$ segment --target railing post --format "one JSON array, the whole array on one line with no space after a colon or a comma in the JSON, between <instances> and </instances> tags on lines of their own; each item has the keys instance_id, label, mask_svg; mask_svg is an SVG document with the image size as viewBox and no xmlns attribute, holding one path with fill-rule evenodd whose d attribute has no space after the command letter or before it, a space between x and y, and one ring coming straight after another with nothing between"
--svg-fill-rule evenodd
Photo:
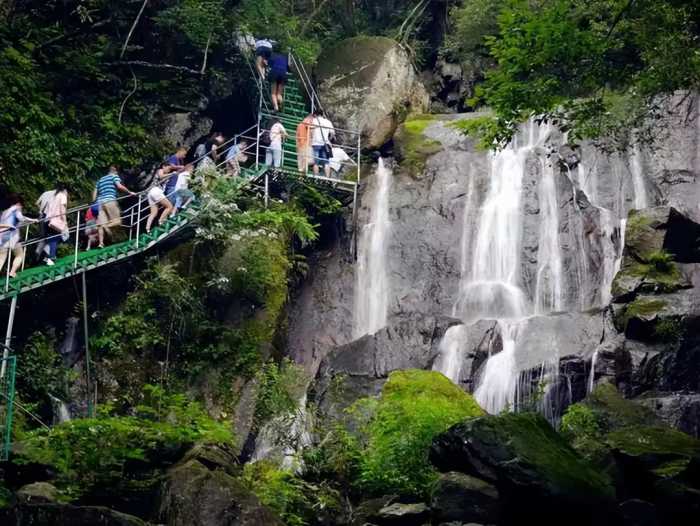
<instances>
[{"instance_id":1,"label":"railing post","mask_svg":"<svg viewBox=\"0 0 700 526\"><path fill-rule=\"evenodd\" d=\"M17 303L17 294L12 297L5 339L3 351L3 358L2 365L0 369L0 379L5 378L7 360L9 356L9 350L11 346L11 340L16 309Z\"/></svg>"},{"instance_id":2,"label":"railing post","mask_svg":"<svg viewBox=\"0 0 700 526\"><path fill-rule=\"evenodd\" d=\"M265 208L269 207L268 206L269 196L269 170L265 170L265 193L264 200Z\"/></svg>"},{"instance_id":3,"label":"railing post","mask_svg":"<svg viewBox=\"0 0 700 526\"><path fill-rule=\"evenodd\" d=\"M142 196L143 195L139 194L138 205L137 214L136 237L135 248L139 248L140 233L141 217L141 202Z\"/></svg>"},{"instance_id":4,"label":"railing post","mask_svg":"<svg viewBox=\"0 0 700 526\"><path fill-rule=\"evenodd\" d=\"M23 255L21 268L21 272L23 272L25 268L26 258L27 254L26 252L26 248L29 237L29 224L26 225L25 234L23 247Z\"/></svg>"},{"instance_id":5,"label":"railing post","mask_svg":"<svg viewBox=\"0 0 700 526\"><path fill-rule=\"evenodd\" d=\"M256 170L260 169L259 168L260 162L260 133L261 115L259 111L256 132Z\"/></svg>"},{"instance_id":6,"label":"railing post","mask_svg":"<svg viewBox=\"0 0 700 526\"><path fill-rule=\"evenodd\" d=\"M133 238L134 215L134 209L132 205L131 210L129 224L130 228L129 229L129 240L130 242Z\"/></svg>"},{"instance_id":7,"label":"railing post","mask_svg":"<svg viewBox=\"0 0 700 526\"><path fill-rule=\"evenodd\" d=\"M76 223L75 238L75 242L74 251L75 249L74 258L74 270L77 269L78 263L79 246L80 232L80 209L76 213Z\"/></svg>"},{"instance_id":8,"label":"railing post","mask_svg":"<svg viewBox=\"0 0 700 526\"><path fill-rule=\"evenodd\" d=\"M5 291L6 293L9 289L10 271L12 264L12 251L10 247L8 241L8 245L6 249L6 262L5 260L6 268Z\"/></svg>"}]
</instances>

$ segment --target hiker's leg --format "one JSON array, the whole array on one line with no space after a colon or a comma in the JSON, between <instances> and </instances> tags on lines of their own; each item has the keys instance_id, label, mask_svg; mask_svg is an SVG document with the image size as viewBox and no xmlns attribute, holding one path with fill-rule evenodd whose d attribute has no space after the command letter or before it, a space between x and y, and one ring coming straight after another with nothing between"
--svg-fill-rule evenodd
<instances>
[{"instance_id":1,"label":"hiker's leg","mask_svg":"<svg viewBox=\"0 0 700 526\"><path fill-rule=\"evenodd\" d=\"M146 229L146 233L150 233L153 221L154 221L158 213L158 208L157 204L153 204L149 206L149 216L147 220Z\"/></svg>"}]
</instances>

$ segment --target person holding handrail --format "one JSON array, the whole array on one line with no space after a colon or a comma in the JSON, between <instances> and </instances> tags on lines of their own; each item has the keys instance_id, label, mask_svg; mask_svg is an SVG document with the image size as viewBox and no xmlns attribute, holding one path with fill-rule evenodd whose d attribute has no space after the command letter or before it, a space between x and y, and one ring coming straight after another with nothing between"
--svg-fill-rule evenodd
<instances>
[{"instance_id":1,"label":"person holding handrail","mask_svg":"<svg viewBox=\"0 0 700 526\"><path fill-rule=\"evenodd\" d=\"M36 258L39 260L45 259L48 254L46 239L49 233L46 220L47 216L46 211L56 192L56 189L44 191L37 200L36 203L39 213L39 231L40 239L35 249Z\"/></svg>"},{"instance_id":2,"label":"person holding handrail","mask_svg":"<svg viewBox=\"0 0 700 526\"><path fill-rule=\"evenodd\" d=\"M148 192L147 196L149 207L149 216L146 225L146 232L150 234L153 221L158 215L159 209L162 208L162 212L158 224L162 225L168 218L172 214L174 209L173 202L167 198L159 181L170 176L166 175L163 178L164 168L158 171L160 175L156 179L152 187Z\"/></svg>"},{"instance_id":3,"label":"person holding handrail","mask_svg":"<svg viewBox=\"0 0 700 526\"><path fill-rule=\"evenodd\" d=\"M266 152L265 164L268 166L272 166L276 169L280 168L282 164L282 157L283 151L282 142L288 138L288 134L286 130L279 119L276 118L271 121L272 123L269 132L269 145Z\"/></svg>"},{"instance_id":4,"label":"person holding handrail","mask_svg":"<svg viewBox=\"0 0 700 526\"><path fill-rule=\"evenodd\" d=\"M126 193L132 196L138 195L122 184L121 178L118 175L116 166L111 166L108 174L100 178L97 182L93 195L93 200L99 202L100 210L98 216L98 230L99 248L104 248L104 235L106 230L109 237L113 239L112 228L122 224L121 217L121 211L117 199L118 191Z\"/></svg>"},{"instance_id":5,"label":"person holding handrail","mask_svg":"<svg viewBox=\"0 0 700 526\"><path fill-rule=\"evenodd\" d=\"M57 255L57 247L60 241L68 241L69 233L68 223L66 217L68 201L68 194L66 185L62 183L58 183L52 198L46 208L46 216L48 220L47 231L52 235L47 239L47 243L49 250L49 254L43 261L49 266L53 266Z\"/></svg>"},{"instance_id":6,"label":"person holding handrail","mask_svg":"<svg viewBox=\"0 0 700 526\"><path fill-rule=\"evenodd\" d=\"M332 141L335 134L335 130L332 122L325 117L322 109L316 108L313 113L312 130L312 145L314 156L314 162L313 171L315 176L319 176L319 166L323 166L326 177L330 178L331 174L329 160L333 156L332 151Z\"/></svg>"},{"instance_id":7,"label":"person holding handrail","mask_svg":"<svg viewBox=\"0 0 700 526\"><path fill-rule=\"evenodd\" d=\"M297 160L299 173L305 174L311 159L311 146L310 144L311 130L313 122L313 115L307 115L297 127L296 132Z\"/></svg>"},{"instance_id":8,"label":"person holding handrail","mask_svg":"<svg viewBox=\"0 0 700 526\"><path fill-rule=\"evenodd\" d=\"M20 239L20 234L19 225L24 222L36 223L39 220L26 217L22 214L23 202L21 197L16 194L10 194L7 199L8 208L4 210L0 216L0 226L9 227L0 233L0 272L6 263L10 266L10 253L15 255L8 274L10 278L14 278L24 261L25 251Z\"/></svg>"}]
</instances>

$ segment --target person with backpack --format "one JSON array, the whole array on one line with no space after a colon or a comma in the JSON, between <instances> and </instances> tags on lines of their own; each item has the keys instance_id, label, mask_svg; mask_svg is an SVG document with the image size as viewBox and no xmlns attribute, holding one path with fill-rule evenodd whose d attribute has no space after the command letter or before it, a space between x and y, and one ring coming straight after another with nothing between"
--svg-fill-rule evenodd
<instances>
[{"instance_id":1,"label":"person with backpack","mask_svg":"<svg viewBox=\"0 0 700 526\"><path fill-rule=\"evenodd\" d=\"M16 277L17 272L20 268L24 260L25 250L21 243L19 226L23 223L35 223L39 220L26 217L22 214L23 202L21 197L15 194L9 194L7 201L9 206L0 215L0 225L7 227L0 234L0 270L1 272L6 262L10 266L9 273L10 278ZM15 257L10 264L10 253Z\"/></svg>"},{"instance_id":2,"label":"person with backpack","mask_svg":"<svg viewBox=\"0 0 700 526\"><path fill-rule=\"evenodd\" d=\"M282 144L288 137L288 133L282 124L279 119L274 119L268 133L269 136L266 154L265 163L268 166L272 166L276 169L280 168L282 164L282 155L283 151Z\"/></svg>"},{"instance_id":3,"label":"person with backpack","mask_svg":"<svg viewBox=\"0 0 700 526\"><path fill-rule=\"evenodd\" d=\"M323 166L326 177L330 178L331 174L331 168L329 164L329 159L333 156L332 149L332 141L335 134L335 130L332 122L325 117L323 112L317 108L313 113L311 144L313 149L314 159L313 171L315 176L319 176L319 167Z\"/></svg>"},{"instance_id":4,"label":"person with backpack","mask_svg":"<svg viewBox=\"0 0 700 526\"><path fill-rule=\"evenodd\" d=\"M47 230L53 235L47 239L47 243L49 251L48 255L43 261L49 266L53 266L57 255L57 246L62 241L67 241L69 236L69 231L66 214L67 213L68 195L66 184L59 183L50 202L46 208L46 216L48 220Z\"/></svg>"},{"instance_id":5,"label":"person with backpack","mask_svg":"<svg viewBox=\"0 0 700 526\"><path fill-rule=\"evenodd\" d=\"M284 87L287 81L289 67L288 60L288 55L279 53L275 53L270 60L270 71L269 75L271 84L271 99L274 111L279 112L283 104L283 99Z\"/></svg>"},{"instance_id":6,"label":"person with backpack","mask_svg":"<svg viewBox=\"0 0 700 526\"><path fill-rule=\"evenodd\" d=\"M35 257L40 260L48 256L48 248L45 239L48 235L47 222L45 220L47 216L46 211L56 192L56 190L54 189L43 192L37 200L36 205L39 211L39 233L40 239L35 249Z\"/></svg>"}]
</instances>

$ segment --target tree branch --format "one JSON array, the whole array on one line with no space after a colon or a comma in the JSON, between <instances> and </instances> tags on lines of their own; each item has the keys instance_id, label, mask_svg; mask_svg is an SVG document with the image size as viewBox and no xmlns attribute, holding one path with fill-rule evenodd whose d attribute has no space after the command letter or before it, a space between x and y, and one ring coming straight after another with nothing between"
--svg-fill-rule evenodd
<instances>
[{"instance_id":1,"label":"tree branch","mask_svg":"<svg viewBox=\"0 0 700 526\"><path fill-rule=\"evenodd\" d=\"M316 8L307 18L304 24L300 29L299 35L304 35L310 24L316 16L320 13L322 9L328 2L328 0L322 0Z\"/></svg>"},{"instance_id":2,"label":"tree branch","mask_svg":"<svg viewBox=\"0 0 700 526\"><path fill-rule=\"evenodd\" d=\"M208 36L205 50L204 55L203 62L200 73L202 75L204 75L206 69L208 57L209 50L212 37L212 32L210 32Z\"/></svg>"},{"instance_id":3,"label":"tree branch","mask_svg":"<svg viewBox=\"0 0 700 526\"><path fill-rule=\"evenodd\" d=\"M132 25L125 41L122 48L120 55L120 60L124 57L128 44L131 38L134 31L138 24L147 5L148 0L144 0L140 10L137 15Z\"/></svg>"},{"instance_id":4,"label":"tree branch","mask_svg":"<svg viewBox=\"0 0 700 526\"><path fill-rule=\"evenodd\" d=\"M118 120L119 124L121 124L124 110L127 102L130 97L134 95L138 88L138 83L137 78L132 67L131 70L134 85L132 90L129 93L124 100L121 105Z\"/></svg>"},{"instance_id":5,"label":"tree branch","mask_svg":"<svg viewBox=\"0 0 700 526\"><path fill-rule=\"evenodd\" d=\"M199 76L200 72L185 66L181 66L168 64L157 64L144 61L132 60L134 61L126 61L108 62L104 65L111 66L133 66L154 69L160 69L181 72Z\"/></svg>"},{"instance_id":6,"label":"tree branch","mask_svg":"<svg viewBox=\"0 0 700 526\"><path fill-rule=\"evenodd\" d=\"M40 44L36 48L36 50L41 50L41 49L54 44L62 40L71 38L87 31L90 31L109 24L113 21L111 17L107 19L99 21L89 26L81 28L79 30L69 33L62 34L48 40Z\"/></svg>"}]
</instances>

